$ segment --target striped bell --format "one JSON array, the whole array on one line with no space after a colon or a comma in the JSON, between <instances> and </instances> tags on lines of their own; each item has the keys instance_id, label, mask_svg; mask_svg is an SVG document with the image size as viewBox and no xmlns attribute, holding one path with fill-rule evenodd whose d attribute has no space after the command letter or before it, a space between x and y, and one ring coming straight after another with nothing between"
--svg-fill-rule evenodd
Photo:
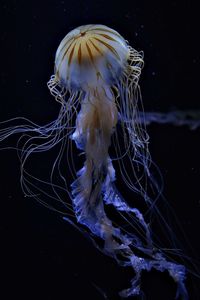
<instances>
[{"instance_id":1,"label":"striped bell","mask_svg":"<svg viewBox=\"0 0 200 300\"><path fill-rule=\"evenodd\" d=\"M55 70L56 80L58 80L62 86L70 90L81 90L88 91L88 89L93 89L100 86L111 86L122 76L123 71L126 67L129 56L129 48L127 43L119 33L109 27L102 25L85 25L77 28L68 33L61 42L56 52L55 65Z\"/></svg>"}]
</instances>

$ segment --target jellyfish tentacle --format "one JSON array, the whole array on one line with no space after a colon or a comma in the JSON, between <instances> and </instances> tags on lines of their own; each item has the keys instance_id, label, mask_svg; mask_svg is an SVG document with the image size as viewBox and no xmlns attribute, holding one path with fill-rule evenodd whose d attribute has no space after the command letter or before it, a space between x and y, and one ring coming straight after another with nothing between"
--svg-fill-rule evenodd
<instances>
[{"instance_id":1,"label":"jellyfish tentacle","mask_svg":"<svg viewBox=\"0 0 200 300\"><path fill-rule=\"evenodd\" d=\"M104 240L104 253L113 257L121 266L131 266L135 272L135 276L131 282L131 287L120 292L121 297L135 296L140 294L140 282L142 271L149 271L153 268L162 272L167 270L169 274L177 284L177 295L181 295L182 299L187 300L188 298L184 283L185 275L185 268L181 265L167 261L162 253L154 249L149 228L142 214L138 209L130 207L123 198L114 185L115 177L115 171L108 154L108 150L111 141L111 137L117 122L118 111L112 98L109 99L107 90L104 87L104 91L97 89L93 90L86 94L82 102L80 111L77 117L76 125L76 129L71 138L76 142L77 147L85 152L86 160L84 166L77 174L78 178L72 183L73 206L78 222L88 227L93 234L100 237ZM129 213L134 215L137 221L144 230L145 234L145 243L140 237L133 233L125 233L119 228L114 226L112 222L108 217L104 209L104 203L113 205L119 213ZM140 257L134 253L134 248L141 252Z\"/></svg>"},{"instance_id":2,"label":"jellyfish tentacle","mask_svg":"<svg viewBox=\"0 0 200 300\"><path fill-rule=\"evenodd\" d=\"M105 89L95 89L87 93L81 105L81 109L77 117L76 125L76 129L71 138L76 142L77 147L85 151L86 159L84 166L77 174L78 178L72 183L72 193L74 197L73 202L77 218L79 222L86 225L96 234L101 235L101 229L95 225L96 219L107 219L103 208L103 204L100 200L104 181L108 171L108 149L110 145L111 134L117 122L117 110L115 107L114 99L110 98L110 94L105 95Z\"/></svg>"}]
</instances>

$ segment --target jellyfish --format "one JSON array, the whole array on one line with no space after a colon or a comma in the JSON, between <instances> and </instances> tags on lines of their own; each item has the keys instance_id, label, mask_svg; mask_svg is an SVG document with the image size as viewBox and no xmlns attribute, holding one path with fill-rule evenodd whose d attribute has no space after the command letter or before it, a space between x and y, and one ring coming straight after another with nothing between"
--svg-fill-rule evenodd
<instances>
[{"instance_id":1,"label":"jellyfish","mask_svg":"<svg viewBox=\"0 0 200 300\"><path fill-rule=\"evenodd\" d=\"M146 124L158 120L163 120L162 116L153 114L144 116L139 80L143 64L143 52L135 50L118 32L106 26L97 24L81 26L69 32L60 43L55 56L55 71L47 84L51 94L60 105L60 111L58 117L47 125L40 126L25 118L18 118L2 122L6 127L0 130L0 140L2 141L13 135L19 135L17 145L11 148L16 149L21 163L21 185L25 195L34 198L47 207L62 213L65 220L89 235L98 249L115 260L120 266L133 268L133 278L128 288L118 293L124 298L141 295L141 276L143 271L149 271L155 269L161 272L167 271L177 285L177 297L188 300L188 294L185 286L186 270L184 265L170 260L154 241L149 223L146 219L147 214L134 205L134 198L137 194L151 212L155 211L163 219L156 206L157 201L162 191L151 171L152 166L158 170L152 160L148 149L149 139L146 129ZM52 165L49 181L40 179L30 173L27 169L28 160L35 154L48 151L54 147L58 149L58 153ZM85 161L81 169L77 170L73 158L74 144ZM119 189L116 183L119 177L132 193L131 199L126 199L125 195ZM111 207L119 215L122 225L118 224L107 211ZM63 173L63 167L73 180L68 183ZM164 222L169 234L172 234L172 229ZM62 167L63 158L67 158L67 164ZM44 197L50 198L49 204L45 201ZM23 123L15 125L16 120ZM113 168L116 163L118 172ZM66 193L65 199L60 195ZM60 178L55 183L55 177Z\"/></svg>"}]
</instances>

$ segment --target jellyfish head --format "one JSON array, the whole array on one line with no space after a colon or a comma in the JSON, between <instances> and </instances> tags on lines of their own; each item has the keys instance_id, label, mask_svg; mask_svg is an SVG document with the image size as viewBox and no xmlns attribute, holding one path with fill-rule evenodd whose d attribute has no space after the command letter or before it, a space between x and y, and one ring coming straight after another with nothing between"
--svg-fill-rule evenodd
<instances>
[{"instance_id":1,"label":"jellyfish head","mask_svg":"<svg viewBox=\"0 0 200 300\"><path fill-rule=\"evenodd\" d=\"M86 26L81 26L69 32L61 42L56 52L55 65L55 69L56 79L65 87L70 90L82 90L86 91L101 86L113 85L122 75L124 70L127 66L127 62L130 55L130 50L124 38L114 30L102 25L84 25Z\"/></svg>"}]
</instances>

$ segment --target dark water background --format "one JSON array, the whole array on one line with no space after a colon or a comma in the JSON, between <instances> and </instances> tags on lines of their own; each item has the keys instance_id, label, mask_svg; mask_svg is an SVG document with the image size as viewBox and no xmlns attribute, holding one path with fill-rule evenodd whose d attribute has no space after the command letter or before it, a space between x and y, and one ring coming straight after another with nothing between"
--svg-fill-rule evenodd
<instances>
[{"instance_id":1,"label":"dark water background","mask_svg":"<svg viewBox=\"0 0 200 300\"><path fill-rule=\"evenodd\" d=\"M187 110L191 109L200 110L199 76L200 64L199 27L199 12L196 1L102 1L1 1L1 67L0 71L1 97L0 121L17 116L25 116L38 123L44 124L56 118L60 107L49 94L46 83L53 72L53 65L55 52L61 40L69 31L77 26L90 23L98 23L107 25L116 30L129 41L134 48L144 51L145 66L140 81L145 110L166 112L175 109ZM0 197L1 201L0 212L0 247L1 251L0 262L1 282L0 295L1 299L65 299L69 300L86 299L104 299L95 287L95 285L104 289L112 300L118 299L116 295L119 290L125 287L131 273L117 267L113 261L101 254L78 232L65 222L56 214L41 206L33 200L24 198L19 183L19 164L15 153L11 151L0 152ZM152 125L148 129L151 140L150 148L153 160L159 165L165 181L164 194L178 217L182 228L189 238L189 242L198 255L200 251L199 235L200 223L200 129L192 131L187 128L161 125ZM173 299L175 286L166 274L153 272L144 276L143 286L147 300ZM188 286L192 299L200 299L198 282L194 292L192 280L188 280Z\"/></svg>"}]
</instances>

